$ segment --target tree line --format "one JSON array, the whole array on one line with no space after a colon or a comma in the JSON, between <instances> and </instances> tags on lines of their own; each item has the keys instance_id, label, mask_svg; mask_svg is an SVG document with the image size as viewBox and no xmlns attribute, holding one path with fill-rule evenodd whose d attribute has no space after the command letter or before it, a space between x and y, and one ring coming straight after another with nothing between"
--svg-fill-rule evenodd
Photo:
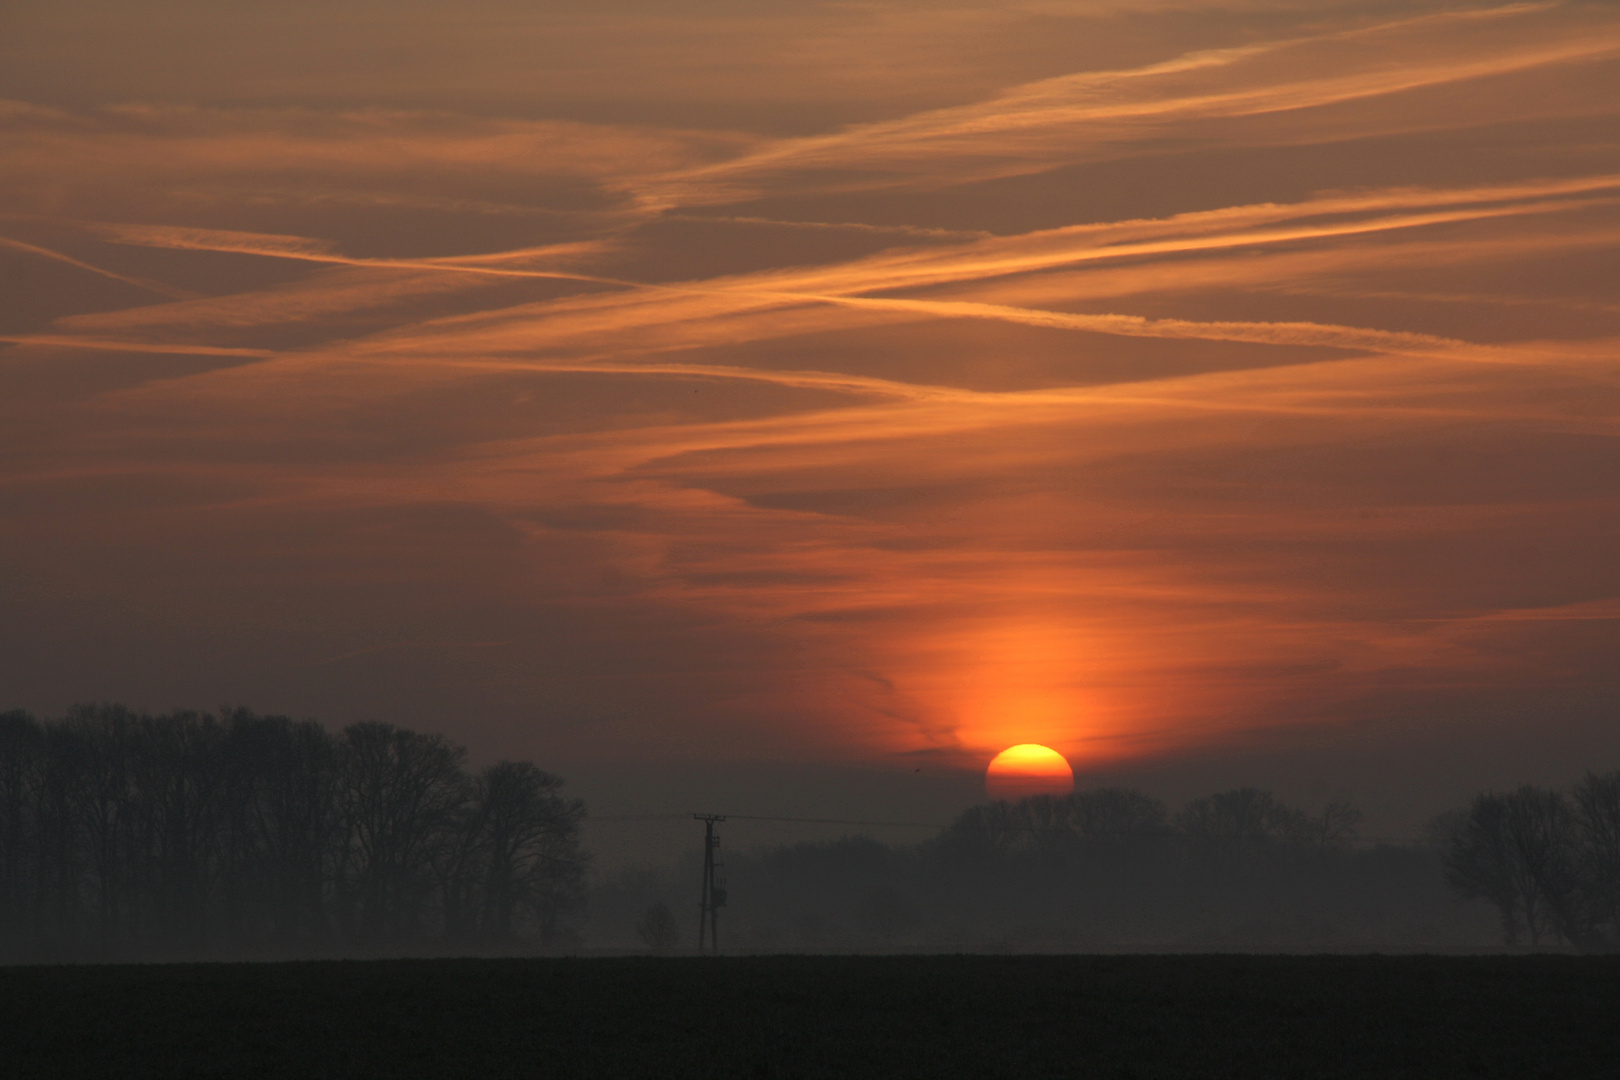
<instances>
[{"instance_id":1,"label":"tree line","mask_svg":"<svg viewBox=\"0 0 1620 1080\"><path fill-rule=\"evenodd\" d=\"M468 769L465 750L439 736L369 721L331 732L321 724L237 709L147 715L116 705L89 705L45 721L23 712L0 713L0 961L212 957L366 955L440 951L513 951L583 941L586 900L583 803L562 795L562 781L523 761ZM1140 792L1108 788L973 806L931 840L899 846L859 837L727 855L733 897L723 932L735 948L1223 948L1448 947L1484 944L1496 929L1504 943L1610 949L1620 945L1620 772L1590 776L1566 792L1528 786L1486 794L1435 822L1432 843L1359 845L1359 811L1342 801L1308 814L1257 788L1238 788L1170 807ZM697 900L696 859L671 869L617 875L595 886L593 944L672 948Z\"/></svg>"},{"instance_id":2,"label":"tree line","mask_svg":"<svg viewBox=\"0 0 1620 1080\"><path fill-rule=\"evenodd\" d=\"M176 957L357 955L453 949L517 949L574 940L583 914L585 857L579 842L585 806L560 794L562 781L527 762L504 761L475 771L465 765L465 750L439 736L369 721L331 732L319 723L232 709L213 715L182 711L150 716L118 705L89 705L45 721L19 711L0 714L0 960Z\"/></svg>"},{"instance_id":3,"label":"tree line","mask_svg":"<svg viewBox=\"0 0 1620 1080\"><path fill-rule=\"evenodd\" d=\"M1334 800L1317 816L1280 802L1271 791L1247 787L1191 800L1172 817L1165 803L1134 790L1113 788L1078 791L1064 797L1036 796L1014 801L997 801L968 809L944 831L941 843L981 842L999 846L1136 842L1177 837L1184 843L1227 845L1286 845L1341 849L1356 840L1362 813L1345 801Z\"/></svg>"},{"instance_id":4,"label":"tree line","mask_svg":"<svg viewBox=\"0 0 1620 1080\"><path fill-rule=\"evenodd\" d=\"M1620 947L1620 772L1603 775L1590 774L1567 793L1526 785L1507 793L1488 792L1477 796L1470 807L1447 816L1438 824L1446 837L1447 879L1462 896L1488 901L1498 912L1503 940L1509 945L1558 941L1589 950Z\"/></svg>"},{"instance_id":5,"label":"tree line","mask_svg":"<svg viewBox=\"0 0 1620 1080\"><path fill-rule=\"evenodd\" d=\"M855 836L726 855L730 903L721 919L722 946L742 950L1093 951L1173 948L1187 951L1373 948L1422 949L1477 947L1492 940L1489 912L1456 898L1447 887L1442 849L1432 844L1365 844L1358 838L1359 811L1337 801L1312 814L1286 804L1272 793L1252 786L1196 798L1175 809L1141 792L1113 787L973 806L933 838L908 845ZM667 950L690 938L696 916L698 858L669 871L639 870L606 878L592 892L594 942Z\"/></svg>"}]
</instances>

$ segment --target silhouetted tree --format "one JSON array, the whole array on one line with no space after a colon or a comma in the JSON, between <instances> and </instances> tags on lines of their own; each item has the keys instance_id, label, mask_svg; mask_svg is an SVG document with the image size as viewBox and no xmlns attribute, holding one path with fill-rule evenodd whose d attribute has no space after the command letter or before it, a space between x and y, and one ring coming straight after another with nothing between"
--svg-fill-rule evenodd
<instances>
[{"instance_id":1,"label":"silhouetted tree","mask_svg":"<svg viewBox=\"0 0 1620 1080\"><path fill-rule=\"evenodd\" d=\"M1279 803L1271 792L1246 787L1193 800L1176 815L1175 823L1184 834L1200 840L1223 842L1257 842L1298 839L1310 835L1309 818L1302 812Z\"/></svg>"},{"instance_id":2,"label":"silhouetted tree","mask_svg":"<svg viewBox=\"0 0 1620 1080\"><path fill-rule=\"evenodd\" d=\"M478 798L486 842L482 929L487 936L500 940L512 936L515 914L524 906L535 912L540 941L550 944L565 932L567 919L582 903L584 858L579 847L579 831L585 814L582 802L565 800L557 794L561 781L526 762L501 762L486 769L480 777Z\"/></svg>"},{"instance_id":3,"label":"silhouetted tree","mask_svg":"<svg viewBox=\"0 0 1620 1080\"><path fill-rule=\"evenodd\" d=\"M1109 839L1117 843L1127 843L1134 839L1163 836L1168 830L1168 816L1165 804L1132 789L1102 788L1089 791L1077 792L1068 797L1075 828L1081 835L1096 839Z\"/></svg>"},{"instance_id":4,"label":"silhouetted tree","mask_svg":"<svg viewBox=\"0 0 1620 1080\"><path fill-rule=\"evenodd\" d=\"M1340 800L1333 800L1328 803L1320 815L1304 818L1298 827L1298 835L1300 839L1324 848L1343 848L1357 840L1359 826L1363 816L1360 810L1347 802Z\"/></svg>"},{"instance_id":5,"label":"silhouetted tree","mask_svg":"<svg viewBox=\"0 0 1620 1080\"><path fill-rule=\"evenodd\" d=\"M1523 931L1535 946L1549 933L1575 944L1589 944L1591 933L1578 873L1577 822L1562 794L1525 785L1511 793L1478 795L1461 830L1454 835L1447 859L1448 880L1464 896L1488 899L1499 909L1505 943L1515 945Z\"/></svg>"},{"instance_id":6,"label":"silhouetted tree","mask_svg":"<svg viewBox=\"0 0 1620 1080\"><path fill-rule=\"evenodd\" d=\"M942 838L947 843L979 845L994 849L1071 843L1079 840L1119 842L1165 835L1168 829L1165 804L1134 790L1103 788L1060 796L1035 796L1015 801L999 801L972 807L957 817Z\"/></svg>"},{"instance_id":7,"label":"silhouetted tree","mask_svg":"<svg viewBox=\"0 0 1620 1080\"><path fill-rule=\"evenodd\" d=\"M1028 800L1018 802L998 801L971 807L961 813L940 838L942 843L959 850L973 848L989 851L1005 850L1020 842L1029 843L1037 833L1032 824L1032 816L1042 816L1051 804L1048 796L1046 805L1032 815L1027 806Z\"/></svg>"},{"instance_id":8,"label":"silhouetted tree","mask_svg":"<svg viewBox=\"0 0 1620 1080\"><path fill-rule=\"evenodd\" d=\"M1280 805L1274 797L1208 800L1217 810L1259 806L1260 828L1225 830L1251 840L1213 841L1177 831L1163 803L1137 792L1103 788L1064 796L988 803L967 809L936 837L914 845L890 845L860 836L729 855L728 876L741 902L728 909L728 940L740 947L861 949L915 947L943 950L1011 949L1428 947L1476 943L1491 930L1478 909L1460 909L1448 894L1439 851L1423 845L1361 847L1350 844L1356 814L1341 802L1310 816ZM638 916L664 895L696 894L697 857L690 857L668 877L646 868L607 879L593 893L599 925L610 924L629 945Z\"/></svg>"},{"instance_id":9,"label":"silhouetted tree","mask_svg":"<svg viewBox=\"0 0 1620 1080\"><path fill-rule=\"evenodd\" d=\"M226 708L217 717L182 711L153 717L116 705L87 705L46 723L17 712L0 714L0 958L53 959L312 952L411 947L476 935L490 941L560 940L582 912L581 803L561 798L561 781L526 763L503 762L473 778L460 766L465 752L442 739L381 724L357 724L334 737L320 725Z\"/></svg>"},{"instance_id":10,"label":"silhouetted tree","mask_svg":"<svg viewBox=\"0 0 1620 1080\"><path fill-rule=\"evenodd\" d=\"M394 943L419 931L423 904L432 881L430 855L443 830L450 826L468 795L460 767L465 752L436 735L424 735L375 721L348 726L342 733L339 757L339 801L346 821L344 853L339 866L339 912L351 934L363 935L378 943Z\"/></svg>"},{"instance_id":11,"label":"silhouetted tree","mask_svg":"<svg viewBox=\"0 0 1620 1080\"><path fill-rule=\"evenodd\" d=\"M643 944L657 952L666 951L679 943L680 937L674 918L667 905L662 902L656 902L645 910L635 926L636 935Z\"/></svg>"},{"instance_id":12,"label":"silhouetted tree","mask_svg":"<svg viewBox=\"0 0 1620 1080\"><path fill-rule=\"evenodd\" d=\"M36 720L26 712L13 711L0 714L0 956L18 956L26 950L29 926L34 920L37 891L39 789L42 778L44 732Z\"/></svg>"},{"instance_id":13,"label":"silhouetted tree","mask_svg":"<svg viewBox=\"0 0 1620 1080\"><path fill-rule=\"evenodd\" d=\"M1600 926L1607 927L1611 935L1620 936L1620 772L1600 776L1589 774L1573 791L1577 827L1581 840L1577 868L1594 932Z\"/></svg>"},{"instance_id":14,"label":"silhouetted tree","mask_svg":"<svg viewBox=\"0 0 1620 1080\"><path fill-rule=\"evenodd\" d=\"M1528 882L1526 892L1534 895L1533 917L1527 919L1534 944L1538 931L1549 931L1574 945L1587 945L1589 933L1577 868L1577 825L1568 801L1561 793L1525 785L1507 797L1509 810L1508 823L1520 865Z\"/></svg>"},{"instance_id":15,"label":"silhouetted tree","mask_svg":"<svg viewBox=\"0 0 1620 1080\"><path fill-rule=\"evenodd\" d=\"M39 781L36 815L38 895L38 939L43 953L75 958L80 948L83 901L83 832L78 814L80 792L87 756L82 733L66 723L57 723L45 728L43 775Z\"/></svg>"},{"instance_id":16,"label":"silhouetted tree","mask_svg":"<svg viewBox=\"0 0 1620 1080\"><path fill-rule=\"evenodd\" d=\"M1517 944L1526 920L1526 903L1508 823L1508 808L1503 797L1496 794L1481 794L1475 798L1464 822L1452 835L1446 858L1447 880L1464 897L1488 900L1498 909L1504 942L1510 946Z\"/></svg>"}]
</instances>

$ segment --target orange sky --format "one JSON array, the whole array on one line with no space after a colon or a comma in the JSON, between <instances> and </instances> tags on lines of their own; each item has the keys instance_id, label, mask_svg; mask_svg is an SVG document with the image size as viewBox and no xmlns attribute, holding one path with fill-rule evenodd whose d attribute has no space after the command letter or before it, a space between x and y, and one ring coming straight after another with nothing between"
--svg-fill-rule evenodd
<instances>
[{"instance_id":1,"label":"orange sky","mask_svg":"<svg viewBox=\"0 0 1620 1080\"><path fill-rule=\"evenodd\" d=\"M1620 592L1620 10L1608 3L1412 4L1281 2L518 3L52 0L0 11L0 603L0 703L50 712L91 697L161 708L237 702L342 722L370 715L449 732L483 757L533 756L566 774L736 761L957 775L1015 741L1058 747L1086 778L1261 754L1221 776L1283 788L1311 771L1309 798L1371 782L1334 772L1339 758L1417 778L1448 769L1454 791L1618 765ZM1458 741L1505 748L1459 765Z\"/></svg>"}]
</instances>

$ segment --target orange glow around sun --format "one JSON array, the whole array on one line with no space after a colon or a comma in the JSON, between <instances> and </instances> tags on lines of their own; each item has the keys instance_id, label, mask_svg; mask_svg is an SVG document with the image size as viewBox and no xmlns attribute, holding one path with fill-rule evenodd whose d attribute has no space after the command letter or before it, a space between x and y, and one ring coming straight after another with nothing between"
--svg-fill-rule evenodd
<instances>
[{"instance_id":1,"label":"orange glow around sun","mask_svg":"<svg viewBox=\"0 0 1620 1080\"><path fill-rule=\"evenodd\" d=\"M993 800L1014 800L1036 795L1067 795L1073 790L1074 782L1071 766L1063 755L1043 745L1028 743L1012 746L1002 751L990 763L986 772L986 791Z\"/></svg>"}]
</instances>

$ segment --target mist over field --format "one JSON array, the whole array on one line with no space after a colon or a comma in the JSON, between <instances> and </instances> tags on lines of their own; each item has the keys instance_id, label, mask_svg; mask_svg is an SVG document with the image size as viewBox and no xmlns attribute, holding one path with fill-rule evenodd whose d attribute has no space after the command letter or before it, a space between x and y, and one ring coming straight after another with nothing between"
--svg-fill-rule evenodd
<instances>
[{"instance_id":1,"label":"mist over field","mask_svg":"<svg viewBox=\"0 0 1620 1080\"><path fill-rule=\"evenodd\" d=\"M672 814L604 820L603 826L679 825L686 839L639 865L600 861L583 839L591 809L560 778L527 761L475 766L445 737L372 721L339 728L250 712L148 714L102 704L43 721L17 710L0 714L0 963L62 962L715 953L1463 952L1522 949L1610 953L1620 946L1620 773L1590 775L1566 792L1532 786L1486 793L1434 820L1418 839L1364 835L1361 810L1340 799L1308 812L1254 787L1212 793L1175 806L1118 786L977 803L945 825ZM728 832L747 823L838 828L839 838L747 846L727 843ZM885 842L859 833L862 824L914 830L912 842ZM690 843L702 829L710 843L708 860Z\"/></svg>"},{"instance_id":2,"label":"mist over field","mask_svg":"<svg viewBox=\"0 0 1620 1080\"><path fill-rule=\"evenodd\" d=\"M1352 847L1261 837L1197 838L1175 833L1091 837L1059 827L1036 832L1020 822L1008 830L1000 819L1024 822L1052 809L988 805L970 811L946 833L916 845L893 845L862 836L727 854L725 865L729 901L720 918L722 951L730 953L819 952L1445 952L1501 949L1499 918L1488 903L1465 901L1446 885L1444 850L1438 843ZM591 920L583 940L591 947L666 953L687 950L696 942L701 852L695 847L680 864L620 872L598 879L590 890ZM669 908L678 940L660 943L647 934L647 913L660 904Z\"/></svg>"}]
</instances>

